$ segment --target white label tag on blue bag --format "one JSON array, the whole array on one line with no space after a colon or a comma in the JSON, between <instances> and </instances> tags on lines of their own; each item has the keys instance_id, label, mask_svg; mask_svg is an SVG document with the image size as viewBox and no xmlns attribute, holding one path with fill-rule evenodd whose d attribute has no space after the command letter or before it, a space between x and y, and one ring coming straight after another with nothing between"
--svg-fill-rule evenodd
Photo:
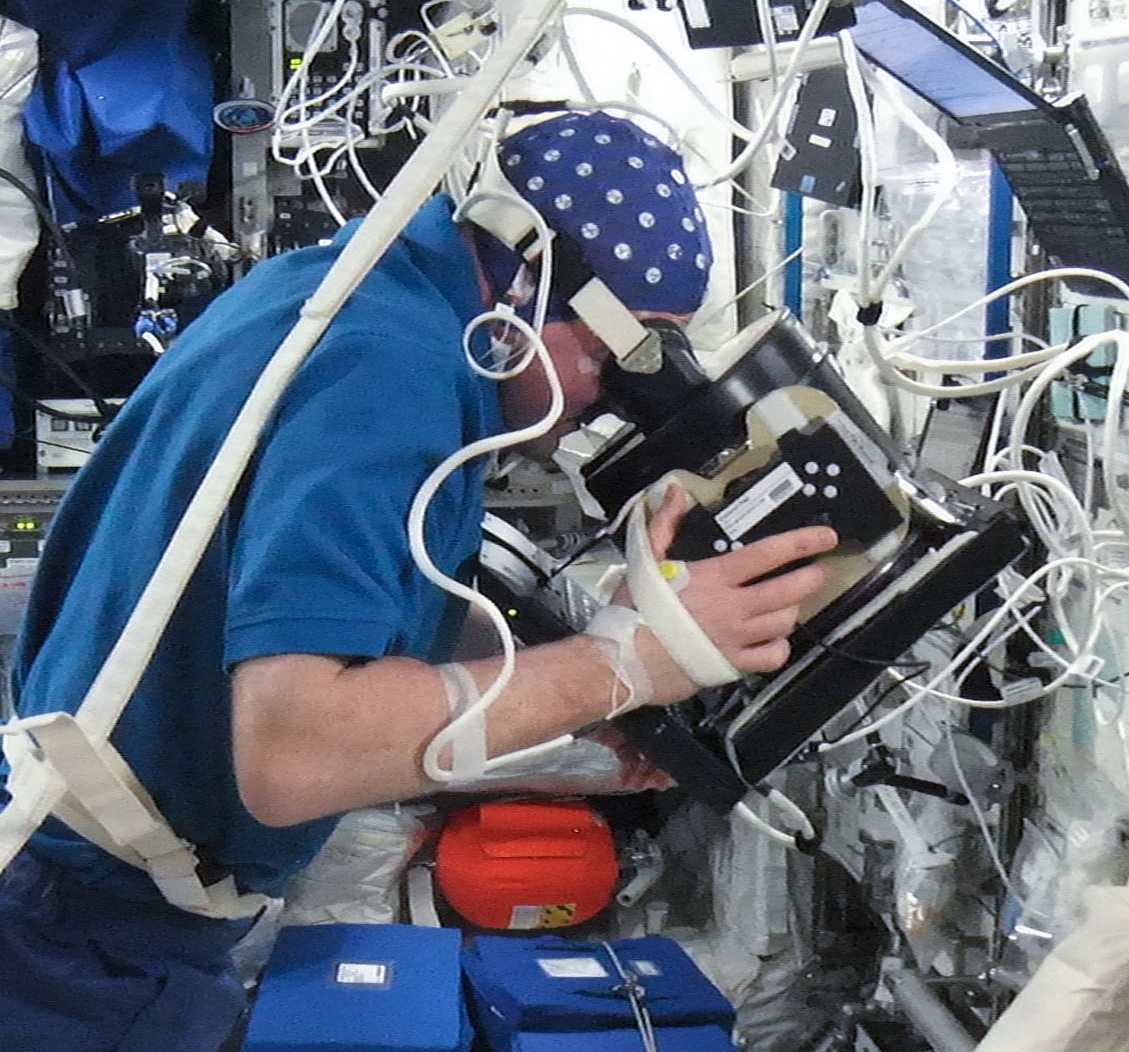
<instances>
[{"instance_id":1,"label":"white label tag on blue bag","mask_svg":"<svg viewBox=\"0 0 1129 1052\"><path fill-rule=\"evenodd\" d=\"M392 969L390 964L379 962L338 962L334 979L338 983L386 987L390 985L392 977Z\"/></svg>"},{"instance_id":2,"label":"white label tag on blue bag","mask_svg":"<svg viewBox=\"0 0 1129 1052\"><path fill-rule=\"evenodd\" d=\"M554 957L550 958L538 959L538 964L543 972L551 978L605 978L610 975L600 962L594 957Z\"/></svg>"}]
</instances>

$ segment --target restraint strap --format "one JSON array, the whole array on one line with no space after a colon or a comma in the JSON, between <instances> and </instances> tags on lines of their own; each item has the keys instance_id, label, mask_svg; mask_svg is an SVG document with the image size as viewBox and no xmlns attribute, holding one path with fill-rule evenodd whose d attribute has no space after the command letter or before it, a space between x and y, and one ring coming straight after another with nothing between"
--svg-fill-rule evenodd
<instances>
[{"instance_id":1,"label":"restraint strap","mask_svg":"<svg viewBox=\"0 0 1129 1052\"><path fill-rule=\"evenodd\" d=\"M22 843L50 812L80 835L116 857L148 873L168 902L189 912L224 919L253 917L271 901L265 895L239 894L231 877L205 887L197 872L198 860L190 844L177 836L116 749L108 742L93 742L71 713L57 712L12 721L2 727L4 753L13 771L9 782L12 801L0 815L0 832L5 843ZM0 859L1 869L11 859Z\"/></svg>"},{"instance_id":2,"label":"restraint strap","mask_svg":"<svg viewBox=\"0 0 1129 1052\"><path fill-rule=\"evenodd\" d=\"M628 517L626 546L627 578L632 598L644 621L670 655L692 681L702 688L722 685L741 678L741 674L717 648L697 623L678 597L677 591L654 557L647 530L645 500L639 500Z\"/></svg>"}]
</instances>

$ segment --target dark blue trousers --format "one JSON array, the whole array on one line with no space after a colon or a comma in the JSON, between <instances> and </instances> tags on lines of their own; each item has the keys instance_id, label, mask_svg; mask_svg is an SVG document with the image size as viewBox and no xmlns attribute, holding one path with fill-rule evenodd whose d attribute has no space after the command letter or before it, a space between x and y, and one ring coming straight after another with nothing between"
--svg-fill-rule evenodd
<instances>
[{"instance_id":1,"label":"dark blue trousers","mask_svg":"<svg viewBox=\"0 0 1129 1052\"><path fill-rule=\"evenodd\" d=\"M5 1052L215 1052L233 1029L245 1005L245 994L231 967L230 948L248 928L249 922L217 921L189 914L167 905L128 902L88 888L57 867L23 851L0 877L0 1048Z\"/></svg>"}]
</instances>

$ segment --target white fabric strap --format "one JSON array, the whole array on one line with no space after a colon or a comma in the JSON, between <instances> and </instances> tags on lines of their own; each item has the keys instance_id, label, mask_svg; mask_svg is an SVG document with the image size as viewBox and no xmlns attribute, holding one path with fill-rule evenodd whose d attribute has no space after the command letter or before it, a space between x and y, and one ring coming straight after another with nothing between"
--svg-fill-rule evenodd
<instances>
[{"instance_id":1,"label":"white fabric strap","mask_svg":"<svg viewBox=\"0 0 1129 1052\"><path fill-rule=\"evenodd\" d=\"M691 681L702 688L722 685L741 678L741 674L716 647L682 603L670 581L666 578L654 556L647 531L645 501L638 501L628 519L626 544L627 578L632 598L645 623Z\"/></svg>"},{"instance_id":2,"label":"white fabric strap","mask_svg":"<svg viewBox=\"0 0 1129 1052\"><path fill-rule=\"evenodd\" d=\"M607 719L650 703L654 696L653 684L635 646L635 633L644 622L638 611L627 607L613 604L600 609L585 626L584 633L592 638L627 693L626 698L617 704L613 699Z\"/></svg>"},{"instance_id":3,"label":"white fabric strap","mask_svg":"<svg viewBox=\"0 0 1129 1052\"><path fill-rule=\"evenodd\" d=\"M436 907L431 866L424 864L416 864L409 867L406 874L407 900L410 923L415 926L442 927Z\"/></svg>"},{"instance_id":4,"label":"white fabric strap","mask_svg":"<svg viewBox=\"0 0 1129 1052\"><path fill-rule=\"evenodd\" d=\"M12 721L0 729L4 736L4 752L13 770L10 785L13 801L3 813L5 839L18 845L26 836L14 841L9 834L16 831L30 835L39 824L37 804L48 800L47 808L83 837L122 860L147 872L169 902L187 911L211 917L233 919L254 916L268 903L267 897L255 894L239 895L231 878L205 888L197 873L197 859L191 846L176 835L117 751L107 742L94 743L71 714L59 712Z\"/></svg>"},{"instance_id":5,"label":"white fabric strap","mask_svg":"<svg viewBox=\"0 0 1129 1052\"><path fill-rule=\"evenodd\" d=\"M437 667L447 695L449 712L452 718L449 728L451 732L451 775L459 781L472 781L485 777L487 757L486 726L486 711L468 712L481 696L473 677L461 663L453 662Z\"/></svg>"},{"instance_id":6,"label":"white fabric strap","mask_svg":"<svg viewBox=\"0 0 1129 1052\"><path fill-rule=\"evenodd\" d=\"M628 371L648 374L657 372L663 366L661 339L656 332L644 326L626 306L616 297L602 280L596 277L592 277L570 297L568 303L581 319L612 352L621 366Z\"/></svg>"}]
</instances>

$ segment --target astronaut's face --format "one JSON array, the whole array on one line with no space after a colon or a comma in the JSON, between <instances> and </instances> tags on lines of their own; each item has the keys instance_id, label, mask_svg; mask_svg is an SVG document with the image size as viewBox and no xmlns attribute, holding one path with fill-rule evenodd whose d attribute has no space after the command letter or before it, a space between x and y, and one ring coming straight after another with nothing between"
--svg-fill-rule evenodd
<instances>
[{"instance_id":1,"label":"astronaut's face","mask_svg":"<svg viewBox=\"0 0 1129 1052\"><path fill-rule=\"evenodd\" d=\"M611 352L599 337L581 320L547 322L542 331L542 338L560 379L564 400L564 409L558 422L547 434L520 447L523 452L536 459L549 460L562 436L577 428L582 417L598 400L601 394L600 380L603 366ZM542 417L550 405L550 393L544 370L536 359L519 376L501 382L501 400L503 415L507 426L514 429L528 426ZM691 316L651 311L632 312L639 321L661 318L685 326Z\"/></svg>"},{"instance_id":2,"label":"astronaut's face","mask_svg":"<svg viewBox=\"0 0 1129 1052\"><path fill-rule=\"evenodd\" d=\"M581 321L550 321L543 327L542 338L560 379L564 401L564 409L558 422L547 434L522 446L521 451L537 459L547 459L554 451L560 438L577 427L579 418L597 401L600 394L600 372L609 352L603 342ZM501 382L500 395L503 414L507 427L514 429L526 427L540 419L550 406L550 391L543 366L536 358L520 375Z\"/></svg>"}]
</instances>

